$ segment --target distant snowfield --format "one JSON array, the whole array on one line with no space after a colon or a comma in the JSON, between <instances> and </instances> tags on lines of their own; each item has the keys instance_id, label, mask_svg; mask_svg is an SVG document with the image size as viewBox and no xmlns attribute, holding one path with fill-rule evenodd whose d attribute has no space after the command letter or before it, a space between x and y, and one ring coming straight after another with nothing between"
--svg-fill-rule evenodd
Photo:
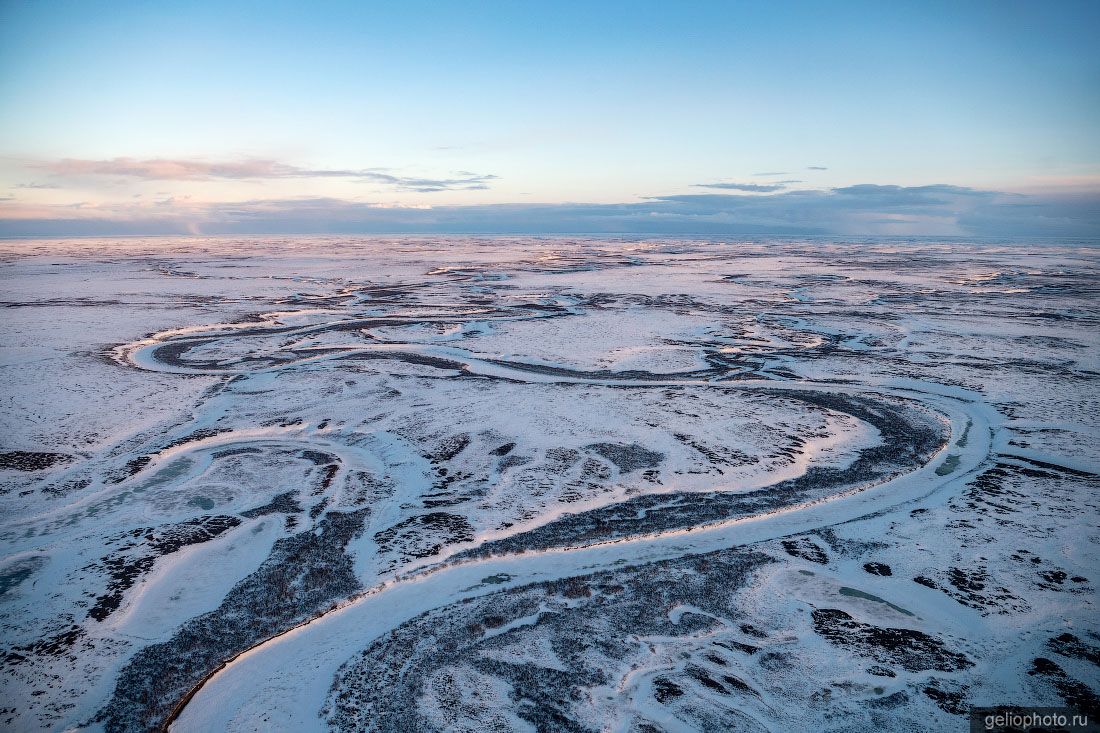
<instances>
[{"instance_id":1,"label":"distant snowfield","mask_svg":"<svg viewBox=\"0 0 1100 733\"><path fill-rule=\"evenodd\" d=\"M942 730L963 727L970 704L1098 706L1100 520L1098 263L1095 248L959 244L468 238L195 239L4 241L0 493L0 726L14 730L609 730L819 730L824 715L839 728Z\"/></svg>"}]
</instances>

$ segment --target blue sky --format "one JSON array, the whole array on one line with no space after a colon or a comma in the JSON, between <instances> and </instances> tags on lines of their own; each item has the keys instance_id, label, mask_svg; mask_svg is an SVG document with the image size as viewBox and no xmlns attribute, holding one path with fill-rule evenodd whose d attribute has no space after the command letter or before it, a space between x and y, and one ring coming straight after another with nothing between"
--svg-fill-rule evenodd
<instances>
[{"instance_id":1,"label":"blue sky","mask_svg":"<svg viewBox=\"0 0 1100 733\"><path fill-rule=\"evenodd\" d=\"M1100 221L1100 3L1040 2L478 3L8 2L0 6L0 234L292 231L650 231L666 233L757 233L1094 235Z\"/></svg>"}]
</instances>

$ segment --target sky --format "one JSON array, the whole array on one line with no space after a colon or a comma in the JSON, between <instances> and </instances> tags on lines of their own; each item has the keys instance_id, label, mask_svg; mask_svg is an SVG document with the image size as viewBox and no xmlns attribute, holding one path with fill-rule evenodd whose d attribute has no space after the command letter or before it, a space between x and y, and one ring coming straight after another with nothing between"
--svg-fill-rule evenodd
<instances>
[{"instance_id":1,"label":"sky","mask_svg":"<svg viewBox=\"0 0 1100 733\"><path fill-rule=\"evenodd\" d=\"M1100 2L645 2L389 2L84 2L0 0L0 236L52 235L420 232L911 235L1100 238Z\"/></svg>"}]
</instances>

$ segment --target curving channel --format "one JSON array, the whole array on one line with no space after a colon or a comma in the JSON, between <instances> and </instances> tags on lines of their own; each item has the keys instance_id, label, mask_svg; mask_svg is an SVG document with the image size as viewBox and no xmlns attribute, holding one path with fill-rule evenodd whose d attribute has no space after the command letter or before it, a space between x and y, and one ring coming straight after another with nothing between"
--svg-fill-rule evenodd
<instances>
[{"instance_id":1,"label":"curving channel","mask_svg":"<svg viewBox=\"0 0 1100 733\"><path fill-rule=\"evenodd\" d=\"M320 726L317 714L335 672L348 656L348 638L359 648L419 614L441 606L527 584L582 575L630 563L637 565L769 540L834 525L919 500L970 476L989 452L996 413L963 390L911 380L868 379L863 383L784 381L766 373L749 373L710 354L708 369L677 373L586 371L559 365L490 358L453 346L399 342L341 343L223 359L194 356L192 351L225 339L308 336L424 322L424 316L341 320L303 326L224 324L202 331L159 335L115 350L113 358L135 368L173 373L231 375L281 369L328 360L394 360L439 370L441 378L495 379L526 383L569 383L638 389L685 385L777 395L845 413L879 430L880 444L863 450L847 468L812 467L802 476L749 492L716 491L648 494L558 518L536 527L456 548L449 556L352 595L297 625L279 631L235 654L193 684L170 712L155 723L163 730L227 730L249 705L276 706L269 717L296 731ZM562 313L520 308L470 315L470 320L556 317ZM254 701L239 710L232 701Z\"/></svg>"}]
</instances>

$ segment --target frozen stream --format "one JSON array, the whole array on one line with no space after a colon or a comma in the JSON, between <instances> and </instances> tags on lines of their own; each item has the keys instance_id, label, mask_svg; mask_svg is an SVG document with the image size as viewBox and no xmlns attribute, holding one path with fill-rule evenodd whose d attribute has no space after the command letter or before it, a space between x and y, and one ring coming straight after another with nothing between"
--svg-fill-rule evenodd
<instances>
[{"instance_id":1,"label":"frozen stream","mask_svg":"<svg viewBox=\"0 0 1100 733\"><path fill-rule=\"evenodd\" d=\"M984 404L938 392L917 392L917 384L905 388L879 389L910 397L919 394L923 401L950 419L952 441L932 462L913 472L866 490L809 505L798 505L770 514L712 526L571 549L544 551L438 566L372 589L332 611L265 642L244 653L208 679L182 709L171 729L179 731L233 730L324 730L323 721L317 715L337 669L347 659L349 649L361 648L374 639L420 613L467 598L533 582L583 575L628 563L639 564L769 540L832 525L913 502L965 481L991 450L996 418ZM936 470L953 456L954 470L940 477ZM831 385L805 384L795 388L838 389ZM508 576L505 584L484 581L492 576ZM969 438L961 449L956 444L965 430Z\"/></svg>"}]
</instances>

